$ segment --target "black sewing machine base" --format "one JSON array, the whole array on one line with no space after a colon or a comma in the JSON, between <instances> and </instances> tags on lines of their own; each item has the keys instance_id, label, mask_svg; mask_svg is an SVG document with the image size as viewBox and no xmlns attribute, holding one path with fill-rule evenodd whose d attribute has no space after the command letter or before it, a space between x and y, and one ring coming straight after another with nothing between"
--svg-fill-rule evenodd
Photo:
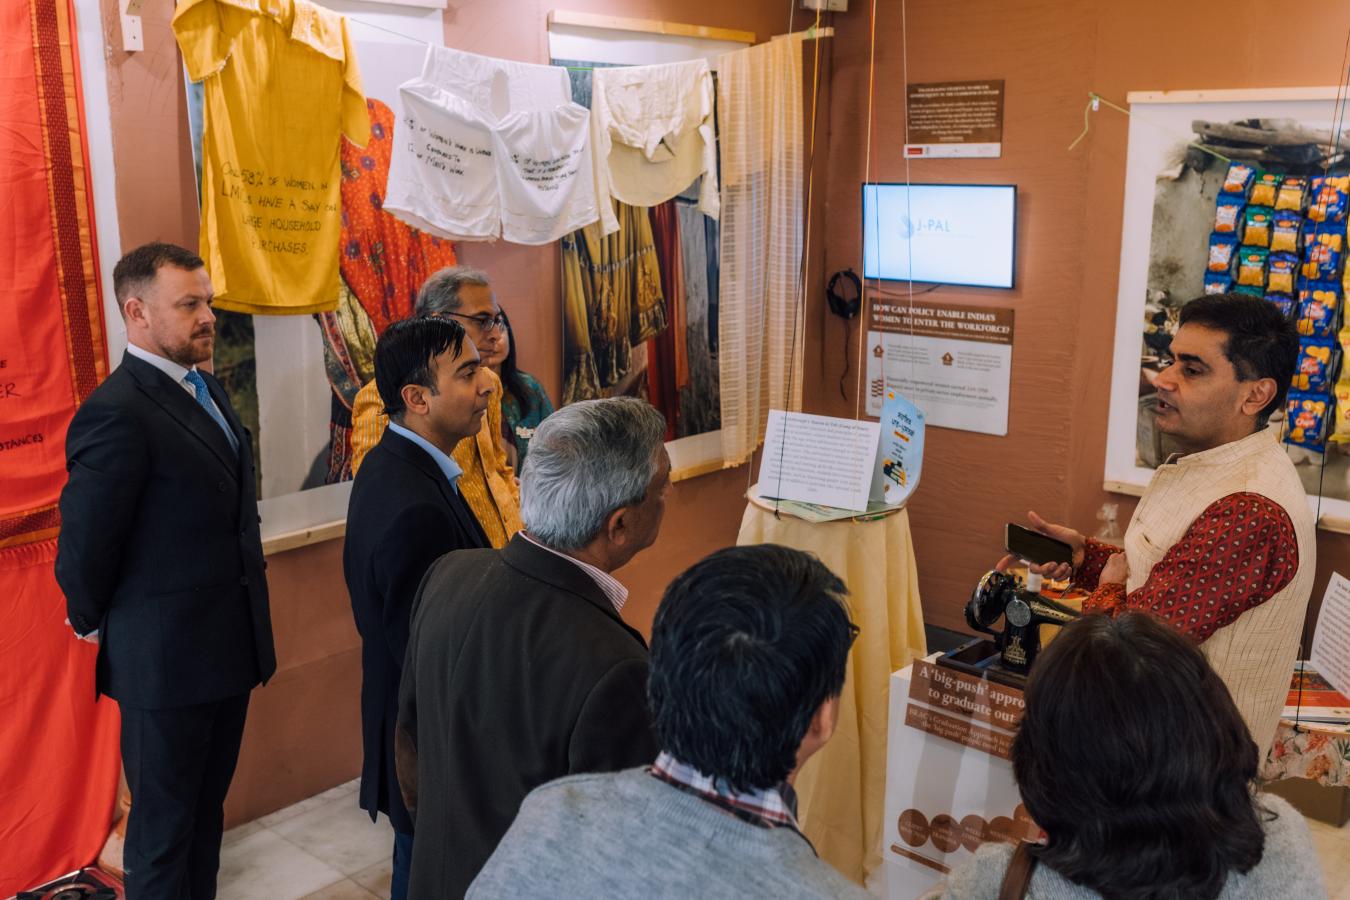
<instances>
[{"instance_id":1,"label":"black sewing machine base","mask_svg":"<svg viewBox=\"0 0 1350 900\"><path fill-rule=\"evenodd\" d=\"M1025 690L1027 676L1007 669L1002 665L1001 654L994 642L986 639L976 638L941 655L937 661L939 665L977 677L982 678L1020 690Z\"/></svg>"}]
</instances>

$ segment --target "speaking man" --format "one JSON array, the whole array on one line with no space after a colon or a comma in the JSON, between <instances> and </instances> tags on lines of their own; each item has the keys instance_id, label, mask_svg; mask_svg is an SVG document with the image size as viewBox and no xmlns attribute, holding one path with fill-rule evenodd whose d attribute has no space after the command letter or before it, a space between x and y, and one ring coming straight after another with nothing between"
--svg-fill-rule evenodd
<instances>
[{"instance_id":1,"label":"speaking man","mask_svg":"<svg viewBox=\"0 0 1350 900\"><path fill-rule=\"evenodd\" d=\"M1031 514L1031 525L1073 547L1073 564L1033 567L1052 578L1072 577L1077 586L1090 592L1083 609L1115 614L1130 608L1151 611L1196 640L1228 687L1263 756L1272 742L1285 699L1315 572L1315 528L1302 483L1267 419L1282 406L1295 369L1299 346L1296 328L1271 304L1259 298L1232 294L1201 297L1184 305L1171 349L1175 362L1156 377L1155 426L1183 448L1156 470L1126 532L1124 553L1061 525L1052 525Z\"/></svg>"}]
</instances>

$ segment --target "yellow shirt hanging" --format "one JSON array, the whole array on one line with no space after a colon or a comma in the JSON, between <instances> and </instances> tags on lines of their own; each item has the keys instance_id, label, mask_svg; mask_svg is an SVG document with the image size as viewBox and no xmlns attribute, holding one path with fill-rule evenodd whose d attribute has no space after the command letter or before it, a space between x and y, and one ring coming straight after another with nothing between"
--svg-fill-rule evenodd
<instances>
[{"instance_id":1,"label":"yellow shirt hanging","mask_svg":"<svg viewBox=\"0 0 1350 900\"><path fill-rule=\"evenodd\" d=\"M200 247L216 292L215 305L221 309L252 314L299 314L333 310L337 305L340 227L340 135L364 146L369 136L369 122L356 59L344 18L306 0L182 0L172 22L191 79L204 82L204 119Z\"/></svg>"}]
</instances>

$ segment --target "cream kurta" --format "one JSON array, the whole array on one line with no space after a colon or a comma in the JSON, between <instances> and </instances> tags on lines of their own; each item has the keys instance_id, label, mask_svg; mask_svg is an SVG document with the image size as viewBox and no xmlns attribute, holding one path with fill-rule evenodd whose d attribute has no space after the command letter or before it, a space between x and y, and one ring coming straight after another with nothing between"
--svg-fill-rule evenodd
<instances>
[{"instance_id":1,"label":"cream kurta","mask_svg":"<svg viewBox=\"0 0 1350 900\"><path fill-rule=\"evenodd\" d=\"M1271 744L1286 697L1315 572L1315 524L1304 489L1274 430L1268 429L1216 448L1170 460L1156 471L1135 512L1125 536L1125 551L1130 572L1126 588L1131 593L1145 583L1154 567L1208 506L1226 496L1241 492L1261 494L1285 510L1293 524L1298 544L1298 566L1293 579L1270 599L1249 610L1202 642L1201 649L1228 687L1251 732L1262 758Z\"/></svg>"}]
</instances>

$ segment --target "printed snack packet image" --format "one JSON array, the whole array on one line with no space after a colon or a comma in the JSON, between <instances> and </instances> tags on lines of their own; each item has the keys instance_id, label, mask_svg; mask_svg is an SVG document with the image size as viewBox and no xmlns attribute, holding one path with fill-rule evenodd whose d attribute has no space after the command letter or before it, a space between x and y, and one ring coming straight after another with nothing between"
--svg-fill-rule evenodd
<instances>
[{"instance_id":1,"label":"printed snack packet image","mask_svg":"<svg viewBox=\"0 0 1350 900\"><path fill-rule=\"evenodd\" d=\"M1297 367L1291 386L1294 390L1321 393L1329 391L1333 383L1341 348L1331 339L1312 338L1301 341Z\"/></svg>"},{"instance_id":2,"label":"printed snack packet image","mask_svg":"<svg viewBox=\"0 0 1350 900\"><path fill-rule=\"evenodd\" d=\"M1306 203L1308 186L1308 180L1305 176L1287 175L1278 189L1275 204L1276 211L1284 210L1301 213Z\"/></svg>"},{"instance_id":3,"label":"printed snack packet image","mask_svg":"<svg viewBox=\"0 0 1350 900\"><path fill-rule=\"evenodd\" d=\"M1268 206L1249 205L1246 209L1244 214L1245 230L1242 240L1243 245L1268 248L1270 244L1272 224L1273 210Z\"/></svg>"},{"instance_id":4,"label":"printed snack packet image","mask_svg":"<svg viewBox=\"0 0 1350 900\"><path fill-rule=\"evenodd\" d=\"M1249 202L1254 205L1273 206L1276 200L1278 190L1284 177L1276 173L1264 172L1259 172L1253 182L1249 196Z\"/></svg>"},{"instance_id":5,"label":"printed snack packet image","mask_svg":"<svg viewBox=\"0 0 1350 900\"><path fill-rule=\"evenodd\" d=\"M1330 395L1299 391L1291 391L1286 402L1287 433L1284 442L1320 451L1325 443L1326 428L1331 402Z\"/></svg>"},{"instance_id":6,"label":"printed snack packet image","mask_svg":"<svg viewBox=\"0 0 1350 900\"><path fill-rule=\"evenodd\" d=\"M1255 175L1255 168L1240 162L1231 162L1221 190L1226 193L1236 194L1245 197Z\"/></svg>"}]
</instances>

